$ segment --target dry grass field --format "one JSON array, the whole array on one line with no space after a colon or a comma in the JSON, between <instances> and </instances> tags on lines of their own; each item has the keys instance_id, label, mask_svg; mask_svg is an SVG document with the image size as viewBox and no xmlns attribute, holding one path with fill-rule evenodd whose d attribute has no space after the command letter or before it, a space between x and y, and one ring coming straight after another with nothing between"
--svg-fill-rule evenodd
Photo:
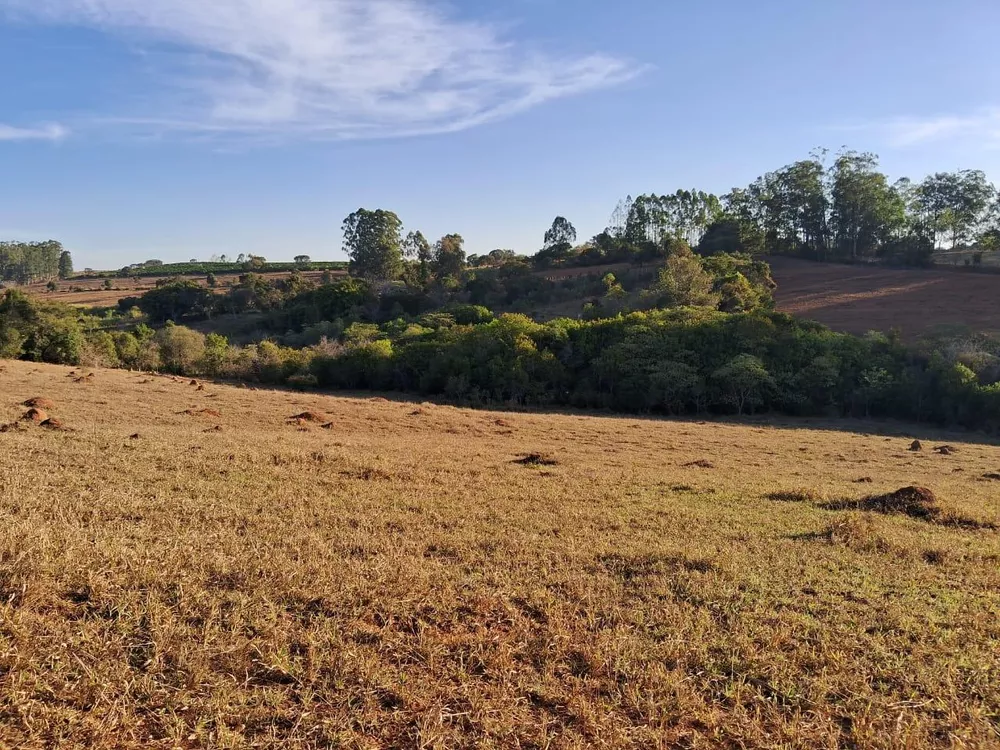
<instances>
[{"instance_id":1,"label":"dry grass field","mask_svg":"<svg viewBox=\"0 0 1000 750\"><path fill-rule=\"evenodd\" d=\"M818 263L796 259L771 257L767 259L778 287L776 295L777 308L796 316L818 321L838 331L860 334L873 330L886 331L896 327L909 340L936 329L957 326L980 332L1000 334L1000 275L935 269L901 269Z\"/></svg>"},{"instance_id":2,"label":"dry grass field","mask_svg":"<svg viewBox=\"0 0 1000 750\"><path fill-rule=\"evenodd\" d=\"M0 565L0 748L451 748L751 748L985 748L1000 746L1000 451L981 437L861 423L706 423L560 414L497 413L374 398L271 392L120 371L69 374L69 368L5 361L0 367ZM865 498L911 484L933 489L938 505L899 513ZM37 398L54 423L21 422L28 399Z\"/></svg>"}]
</instances>

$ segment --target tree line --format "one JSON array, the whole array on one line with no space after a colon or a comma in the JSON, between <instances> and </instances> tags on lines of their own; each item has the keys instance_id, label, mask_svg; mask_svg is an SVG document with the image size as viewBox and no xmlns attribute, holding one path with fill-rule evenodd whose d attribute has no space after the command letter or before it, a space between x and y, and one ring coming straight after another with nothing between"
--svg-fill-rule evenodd
<instances>
[{"instance_id":1,"label":"tree line","mask_svg":"<svg viewBox=\"0 0 1000 750\"><path fill-rule=\"evenodd\" d=\"M751 252L788 253L821 260L886 260L920 265L930 262L935 249L969 247L986 253L1000 249L1000 208L996 188L979 169L936 173L917 183L905 177L892 182L879 168L876 155L849 151L838 154L829 165L823 152L758 178L746 188L733 191L723 198L724 216L705 233L715 232L708 242L726 248L736 244Z\"/></svg>"},{"instance_id":2,"label":"tree line","mask_svg":"<svg viewBox=\"0 0 1000 750\"><path fill-rule=\"evenodd\" d=\"M744 252L755 255L784 254L818 260L879 261L912 265L929 265L936 250L966 248L973 251L973 263L980 263L984 254L1000 250L1000 202L997 190L981 170L965 170L935 173L916 183L906 177L893 181L880 170L876 155L845 150L829 160L827 151L819 151L807 158L763 175L744 188L735 188L721 197L699 191L682 190L674 194L629 196L617 205L606 230L578 248L561 250L570 262L636 259L667 254L669 244L682 239L703 254Z\"/></svg>"},{"instance_id":3,"label":"tree line","mask_svg":"<svg viewBox=\"0 0 1000 750\"><path fill-rule=\"evenodd\" d=\"M59 363L119 366L310 388L368 389L440 396L465 404L491 406L570 406L658 414L747 414L769 412L800 416L885 416L1000 432L1000 342L983 337L940 346L906 347L896 337L877 334L857 338L765 309L728 313L706 307L652 309L592 320L559 319L541 324L519 314L495 314L480 305L456 304L423 314L373 321L364 314L373 297L364 283L349 278L309 290L297 313L316 307L330 325L329 336L308 347L290 347L269 340L237 347L219 334L206 335L172 322L156 331L142 322L128 330L103 328L102 320L10 290L0 300L0 356Z\"/></svg>"},{"instance_id":4,"label":"tree line","mask_svg":"<svg viewBox=\"0 0 1000 750\"><path fill-rule=\"evenodd\" d=\"M418 230L403 234L403 223L393 211L360 209L344 220L344 247L353 274L371 280L403 279L409 283L457 275L463 268L525 263L539 270L559 266L589 266L620 262L642 263L662 261L683 245L703 255L742 253L753 255L781 254L826 261L884 262L918 266L932 264L935 251L946 248L972 250L972 263L979 264L985 254L1000 250L1000 198L995 187L979 169L936 173L917 183L905 177L894 181L881 171L875 154L844 151L829 161L824 151L761 176L745 188L735 188L722 197L700 190L678 190L670 194L629 196L617 204L604 231L579 244L575 226L563 216L556 217L538 250L528 257L505 248L466 257L462 236L452 233L431 244Z\"/></svg>"},{"instance_id":5,"label":"tree line","mask_svg":"<svg viewBox=\"0 0 1000 750\"><path fill-rule=\"evenodd\" d=\"M11 281L21 284L25 284L57 278L67 278L73 274L72 257L59 242L52 240L41 242L0 242L0 281Z\"/></svg>"},{"instance_id":6,"label":"tree line","mask_svg":"<svg viewBox=\"0 0 1000 750\"><path fill-rule=\"evenodd\" d=\"M402 273L411 282L375 280L355 276L335 282L332 272L325 271L319 283L297 271L279 279L249 272L221 291L210 273L206 286L188 278L161 279L155 288L139 296L125 297L118 302L118 312L135 319L139 314L154 325L254 312L265 314L253 323L258 331L280 335L299 333L304 325L327 324L344 312L328 303L347 293L368 321L381 321L427 313L457 303L470 303L501 312L537 313L555 305L588 319L659 307L700 306L730 312L772 308L774 284L768 265L744 255L721 254L701 258L682 244L661 265L644 273L626 270L618 273L588 274L553 279L534 272L532 265L516 259L494 266L465 267L458 259L462 238L450 234L429 248L429 260L425 269L419 261L405 262Z\"/></svg>"}]
</instances>

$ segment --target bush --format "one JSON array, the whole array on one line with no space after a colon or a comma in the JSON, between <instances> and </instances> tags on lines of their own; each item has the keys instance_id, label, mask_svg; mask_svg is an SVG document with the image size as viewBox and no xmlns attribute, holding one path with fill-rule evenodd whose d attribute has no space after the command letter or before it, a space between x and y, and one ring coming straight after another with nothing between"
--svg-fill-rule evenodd
<instances>
[{"instance_id":1,"label":"bush","mask_svg":"<svg viewBox=\"0 0 1000 750\"><path fill-rule=\"evenodd\" d=\"M481 305L463 304L455 304L443 308L441 312L450 315L454 322L459 325L477 325L491 322L495 317L489 309Z\"/></svg>"},{"instance_id":2,"label":"bush","mask_svg":"<svg viewBox=\"0 0 1000 750\"><path fill-rule=\"evenodd\" d=\"M673 254L667 261L659 276L658 283L648 290L647 296L653 299L657 307L671 308L676 307L715 307L719 301L719 297L713 290L713 279L705 270L700 259L689 252Z\"/></svg>"},{"instance_id":3,"label":"bush","mask_svg":"<svg viewBox=\"0 0 1000 750\"><path fill-rule=\"evenodd\" d=\"M205 374L212 376L220 376L224 374L230 348L228 340L222 335L210 332L205 338L204 346L199 369Z\"/></svg>"},{"instance_id":4,"label":"bush","mask_svg":"<svg viewBox=\"0 0 1000 750\"><path fill-rule=\"evenodd\" d=\"M0 359L16 359L21 357L23 352L23 347L26 337L16 328L10 325L0 326Z\"/></svg>"},{"instance_id":5,"label":"bush","mask_svg":"<svg viewBox=\"0 0 1000 750\"><path fill-rule=\"evenodd\" d=\"M744 275L740 272L736 272L716 282L715 289L719 296L718 309L724 312L731 313L749 312L759 308L761 304L760 296Z\"/></svg>"},{"instance_id":6,"label":"bush","mask_svg":"<svg viewBox=\"0 0 1000 750\"><path fill-rule=\"evenodd\" d=\"M762 403L768 390L774 387L774 381L759 358L749 354L740 354L712 373L711 379L718 392L721 402L735 407L741 416L748 407L753 412L754 407Z\"/></svg>"},{"instance_id":7,"label":"bush","mask_svg":"<svg viewBox=\"0 0 1000 750\"><path fill-rule=\"evenodd\" d=\"M198 319L208 317L213 310L216 302L215 297L211 292L192 281L181 280L167 283L152 290L138 298L125 298L119 302L119 309L126 310L133 306L137 306L155 323L170 321L177 322L186 318Z\"/></svg>"},{"instance_id":8,"label":"bush","mask_svg":"<svg viewBox=\"0 0 1000 750\"><path fill-rule=\"evenodd\" d=\"M24 349L28 359L55 364L78 365L85 345L85 336L77 320L67 317L59 317L52 315L46 315L40 320L39 324L25 340Z\"/></svg>"},{"instance_id":9,"label":"bush","mask_svg":"<svg viewBox=\"0 0 1000 750\"><path fill-rule=\"evenodd\" d=\"M91 367L119 367L122 363L118 355L114 337L108 331L98 331L88 335L80 359L80 364Z\"/></svg>"},{"instance_id":10,"label":"bush","mask_svg":"<svg viewBox=\"0 0 1000 750\"><path fill-rule=\"evenodd\" d=\"M158 346L161 365L165 370L178 374L196 374L205 352L205 338L201 333L182 326L168 325L156 334L155 341Z\"/></svg>"}]
</instances>

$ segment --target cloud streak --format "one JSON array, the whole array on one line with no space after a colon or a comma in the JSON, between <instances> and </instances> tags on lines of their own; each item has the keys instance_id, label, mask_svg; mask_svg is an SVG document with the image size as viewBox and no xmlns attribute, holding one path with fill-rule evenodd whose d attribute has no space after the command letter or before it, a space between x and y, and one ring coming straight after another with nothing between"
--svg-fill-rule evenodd
<instances>
[{"instance_id":1,"label":"cloud streak","mask_svg":"<svg viewBox=\"0 0 1000 750\"><path fill-rule=\"evenodd\" d=\"M182 132L210 137L351 139L459 131L516 114L546 102L625 82L642 72L642 67L608 55L556 56L505 40L498 27L448 16L434 0L3 0L8 14L21 21L82 26L116 35L144 52L143 67L153 74L157 90L143 112L104 112L104 123L112 122L144 132Z\"/></svg>"},{"instance_id":2,"label":"cloud streak","mask_svg":"<svg viewBox=\"0 0 1000 750\"><path fill-rule=\"evenodd\" d=\"M972 113L939 115L923 117L900 117L863 128L880 132L890 147L903 148L920 146L936 142L952 141L960 139L972 139L989 146L1000 146L1000 106L982 109Z\"/></svg>"},{"instance_id":3,"label":"cloud streak","mask_svg":"<svg viewBox=\"0 0 1000 750\"><path fill-rule=\"evenodd\" d=\"M25 141L37 140L46 141L60 141L68 135L68 130L63 126L56 124L51 124L38 127L17 127L0 123L0 142Z\"/></svg>"}]
</instances>

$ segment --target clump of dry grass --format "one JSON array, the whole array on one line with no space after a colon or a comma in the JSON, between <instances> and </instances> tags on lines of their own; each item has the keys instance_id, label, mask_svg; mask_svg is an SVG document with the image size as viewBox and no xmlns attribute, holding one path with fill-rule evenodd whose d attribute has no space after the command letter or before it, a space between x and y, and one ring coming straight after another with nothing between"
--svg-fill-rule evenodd
<instances>
[{"instance_id":1,"label":"clump of dry grass","mask_svg":"<svg viewBox=\"0 0 1000 750\"><path fill-rule=\"evenodd\" d=\"M558 460L551 456L538 453L531 453L514 460L513 463L525 466L554 466L559 464Z\"/></svg>"},{"instance_id":2,"label":"clump of dry grass","mask_svg":"<svg viewBox=\"0 0 1000 750\"><path fill-rule=\"evenodd\" d=\"M327 423L327 418L320 414L310 411L306 411L287 418L289 422L300 423L305 423L309 422L314 423Z\"/></svg>"},{"instance_id":3,"label":"clump of dry grass","mask_svg":"<svg viewBox=\"0 0 1000 750\"><path fill-rule=\"evenodd\" d=\"M898 490L880 495L867 496L858 503L858 507L862 510L872 511L880 513L899 513L915 518L929 519L938 516L942 511L938 500L932 490L923 487L909 486Z\"/></svg>"},{"instance_id":4,"label":"clump of dry grass","mask_svg":"<svg viewBox=\"0 0 1000 750\"><path fill-rule=\"evenodd\" d=\"M23 399L44 392L75 431L60 435L25 426L0 434L0 747L172 748L177 747L805 747L924 748L993 745L1000 698L996 613L1000 605L1000 533L855 510L832 517L818 502L767 503L766 494L805 483L825 497L848 497L859 490L832 454L861 467L880 486L933 486L940 510L995 524L1000 501L983 475L996 467L996 447L950 434L925 438L959 447L944 475L938 462L890 455L879 436L834 432L831 425L769 425L767 440L745 425L519 413L516 436L491 425L509 415L421 405L427 416L416 420L402 403L309 396L308 407L326 415L337 431L287 429L286 416L305 409L302 395L218 386L218 419L177 419L194 390L104 370L82 391L59 368L10 363L1 383L0 422L17 422ZM559 471L532 471L510 461L526 451L559 458ZM696 473L681 464L704 459L718 470Z\"/></svg>"},{"instance_id":5,"label":"clump of dry grass","mask_svg":"<svg viewBox=\"0 0 1000 750\"><path fill-rule=\"evenodd\" d=\"M901 549L894 545L881 534L878 528L871 518L863 516L853 515L833 522L815 536L835 545L842 545L857 552L870 552L883 554L893 552L902 553Z\"/></svg>"},{"instance_id":6,"label":"clump of dry grass","mask_svg":"<svg viewBox=\"0 0 1000 750\"><path fill-rule=\"evenodd\" d=\"M802 488L791 490L784 490L768 493L766 496L767 499L778 502L785 502L818 503L826 500L825 494L818 490L811 488Z\"/></svg>"}]
</instances>

